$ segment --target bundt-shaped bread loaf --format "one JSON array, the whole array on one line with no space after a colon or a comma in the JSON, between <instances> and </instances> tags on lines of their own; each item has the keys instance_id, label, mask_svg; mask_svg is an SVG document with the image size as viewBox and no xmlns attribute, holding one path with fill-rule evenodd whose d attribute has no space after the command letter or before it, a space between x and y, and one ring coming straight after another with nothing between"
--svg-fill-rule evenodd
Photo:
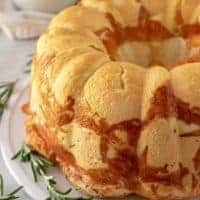
<instances>
[{"instance_id":1,"label":"bundt-shaped bread loaf","mask_svg":"<svg viewBox=\"0 0 200 200\"><path fill-rule=\"evenodd\" d=\"M135 193L151 199L177 200L195 196L200 194L200 36L200 0L194 0L96 0L81 0L78 5L66 9L53 19L46 31L39 40L33 62L31 84L31 91L29 109L26 108L27 116L26 126L27 132L27 143L46 157L56 161L60 165L68 179L78 188L93 196L106 197L119 197Z\"/></svg>"}]
</instances>

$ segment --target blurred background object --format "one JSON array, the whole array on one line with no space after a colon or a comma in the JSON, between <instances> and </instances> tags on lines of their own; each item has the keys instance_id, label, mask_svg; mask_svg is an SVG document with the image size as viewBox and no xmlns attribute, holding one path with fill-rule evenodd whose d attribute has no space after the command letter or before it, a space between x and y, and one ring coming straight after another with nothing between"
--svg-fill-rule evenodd
<instances>
[{"instance_id":1,"label":"blurred background object","mask_svg":"<svg viewBox=\"0 0 200 200\"><path fill-rule=\"evenodd\" d=\"M12 0L14 1L8 0L0 0L0 27L4 32L10 39L31 39L39 37L45 29L55 13L63 9L68 6L74 5L78 0Z\"/></svg>"},{"instance_id":2,"label":"blurred background object","mask_svg":"<svg viewBox=\"0 0 200 200\"><path fill-rule=\"evenodd\" d=\"M13 0L13 1L17 7L22 8L20 9L32 10L44 12L48 12L55 13L59 11L65 7L68 6L75 4L78 1L74 0Z\"/></svg>"}]
</instances>

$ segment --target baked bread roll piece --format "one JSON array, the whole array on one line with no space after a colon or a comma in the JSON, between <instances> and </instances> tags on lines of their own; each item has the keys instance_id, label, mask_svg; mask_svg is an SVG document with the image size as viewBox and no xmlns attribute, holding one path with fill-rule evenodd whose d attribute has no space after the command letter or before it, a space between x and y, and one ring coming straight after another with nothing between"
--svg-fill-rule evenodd
<instances>
[{"instance_id":1,"label":"baked bread roll piece","mask_svg":"<svg viewBox=\"0 0 200 200\"><path fill-rule=\"evenodd\" d=\"M135 194L151 199L166 200L182 199L199 195L200 191L200 41L200 0L177 0L173 1L147 0L83 0L77 5L66 9L56 16L49 25L46 31L39 39L33 61L31 80L31 93L27 111L26 130L27 143L34 149L46 157L55 161L59 164L67 178L78 188L90 195L101 197L118 197Z\"/></svg>"}]
</instances>

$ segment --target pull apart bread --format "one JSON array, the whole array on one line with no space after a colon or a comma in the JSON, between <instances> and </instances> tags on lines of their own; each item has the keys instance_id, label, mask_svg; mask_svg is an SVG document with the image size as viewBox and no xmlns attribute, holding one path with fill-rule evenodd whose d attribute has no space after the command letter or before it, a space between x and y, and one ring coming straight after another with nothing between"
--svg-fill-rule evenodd
<instances>
[{"instance_id":1,"label":"pull apart bread","mask_svg":"<svg viewBox=\"0 0 200 200\"><path fill-rule=\"evenodd\" d=\"M30 101L25 108L27 114L26 127L26 142L36 151L59 164L67 178L78 188L90 195L100 197L119 197L133 194L137 194L149 199L166 200L183 199L200 195L200 0L140 0L82 0L76 5L66 9L59 14L52 20L44 34L39 39L33 61L31 80L31 88Z\"/></svg>"}]
</instances>

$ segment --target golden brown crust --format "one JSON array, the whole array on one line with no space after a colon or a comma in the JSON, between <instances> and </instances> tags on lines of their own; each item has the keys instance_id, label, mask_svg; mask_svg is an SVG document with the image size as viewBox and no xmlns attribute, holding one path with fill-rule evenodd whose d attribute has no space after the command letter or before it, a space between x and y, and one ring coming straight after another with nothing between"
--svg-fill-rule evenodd
<instances>
[{"instance_id":1,"label":"golden brown crust","mask_svg":"<svg viewBox=\"0 0 200 200\"><path fill-rule=\"evenodd\" d=\"M154 0L143 0L139 2L135 0L82 0L79 4L63 11L53 19L48 28L39 40L34 58L31 82L31 94L29 107L23 107L27 115L26 127L27 135L27 143L44 156L58 162L64 173L73 184L88 194L100 197L118 197L136 193L137 194L151 199L166 200L182 199L195 196L200 194L200 161L200 89L200 64L199 60L200 40L200 3L196 0L189 1L183 0L166 1Z\"/></svg>"}]
</instances>

